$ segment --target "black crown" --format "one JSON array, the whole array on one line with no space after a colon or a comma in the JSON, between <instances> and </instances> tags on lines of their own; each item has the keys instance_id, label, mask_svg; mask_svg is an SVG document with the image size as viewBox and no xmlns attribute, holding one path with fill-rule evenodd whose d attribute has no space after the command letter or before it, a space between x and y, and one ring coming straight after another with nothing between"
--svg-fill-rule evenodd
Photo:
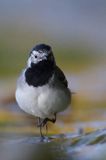
<instances>
[{"instance_id":1,"label":"black crown","mask_svg":"<svg viewBox=\"0 0 106 160\"><path fill-rule=\"evenodd\" d=\"M43 44L39 44L37 45L32 49L36 51L42 50L43 51L47 51L47 52L51 50L51 47L49 45Z\"/></svg>"}]
</instances>

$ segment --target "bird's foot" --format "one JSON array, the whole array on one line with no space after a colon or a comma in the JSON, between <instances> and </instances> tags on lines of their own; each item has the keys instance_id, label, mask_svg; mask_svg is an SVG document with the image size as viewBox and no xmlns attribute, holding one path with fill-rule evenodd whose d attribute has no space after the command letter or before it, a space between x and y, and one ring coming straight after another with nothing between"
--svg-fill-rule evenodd
<instances>
[{"instance_id":1,"label":"bird's foot","mask_svg":"<svg viewBox=\"0 0 106 160\"><path fill-rule=\"evenodd\" d=\"M52 119L47 118L43 119L42 121L39 121L41 122L37 124L37 127L42 127L40 126L44 127L47 123L49 121L53 123L57 122L56 121L56 119Z\"/></svg>"},{"instance_id":2,"label":"bird's foot","mask_svg":"<svg viewBox=\"0 0 106 160\"><path fill-rule=\"evenodd\" d=\"M43 119L39 118L38 120L37 127L44 127L47 123L49 121L53 123L57 122L56 121L56 115L55 113L55 118L51 119L47 118Z\"/></svg>"}]
</instances>

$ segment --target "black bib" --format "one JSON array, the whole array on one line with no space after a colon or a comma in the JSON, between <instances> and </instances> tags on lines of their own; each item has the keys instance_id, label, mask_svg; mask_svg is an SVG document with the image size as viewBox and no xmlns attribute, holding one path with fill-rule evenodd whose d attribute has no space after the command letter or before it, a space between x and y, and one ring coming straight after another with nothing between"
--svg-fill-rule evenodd
<instances>
[{"instance_id":1,"label":"black bib","mask_svg":"<svg viewBox=\"0 0 106 160\"><path fill-rule=\"evenodd\" d=\"M32 63L30 68L27 68L26 72L25 73L25 77L26 81L28 84L28 85L36 87L41 86L42 86L48 83L49 80L52 76L54 72L54 63L53 61L43 60L41 61L40 62L36 64Z\"/></svg>"}]
</instances>

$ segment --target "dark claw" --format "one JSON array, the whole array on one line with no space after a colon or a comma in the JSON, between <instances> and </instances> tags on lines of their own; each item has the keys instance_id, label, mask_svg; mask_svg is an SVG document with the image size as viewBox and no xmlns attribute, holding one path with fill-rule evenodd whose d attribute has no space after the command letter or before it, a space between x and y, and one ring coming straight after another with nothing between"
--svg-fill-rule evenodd
<instances>
[{"instance_id":1,"label":"dark claw","mask_svg":"<svg viewBox=\"0 0 106 160\"><path fill-rule=\"evenodd\" d=\"M55 118L53 119L46 118L42 120L42 119L39 120L37 124L37 127L42 127L40 126L44 127L47 123L49 121L53 123L57 122L56 121L56 115L55 113Z\"/></svg>"},{"instance_id":2,"label":"dark claw","mask_svg":"<svg viewBox=\"0 0 106 160\"><path fill-rule=\"evenodd\" d=\"M53 123L57 122L56 121L56 114L54 114L55 118L51 120L48 121L51 121Z\"/></svg>"},{"instance_id":3,"label":"dark claw","mask_svg":"<svg viewBox=\"0 0 106 160\"><path fill-rule=\"evenodd\" d=\"M49 121L53 123L57 122L56 121L56 119L48 119L47 117L47 121Z\"/></svg>"}]
</instances>

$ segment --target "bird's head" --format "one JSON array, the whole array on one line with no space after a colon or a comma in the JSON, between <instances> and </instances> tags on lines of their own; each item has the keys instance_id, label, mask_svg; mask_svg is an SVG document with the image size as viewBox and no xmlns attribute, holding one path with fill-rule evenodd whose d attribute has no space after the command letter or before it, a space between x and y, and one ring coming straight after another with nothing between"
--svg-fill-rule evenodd
<instances>
[{"instance_id":1,"label":"bird's head","mask_svg":"<svg viewBox=\"0 0 106 160\"><path fill-rule=\"evenodd\" d=\"M50 62L55 63L55 60L53 54L52 49L49 45L43 44L39 44L35 46L30 53L27 64L29 68L30 67L31 67L40 63L41 65L41 63L45 63L45 64Z\"/></svg>"}]
</instances>

